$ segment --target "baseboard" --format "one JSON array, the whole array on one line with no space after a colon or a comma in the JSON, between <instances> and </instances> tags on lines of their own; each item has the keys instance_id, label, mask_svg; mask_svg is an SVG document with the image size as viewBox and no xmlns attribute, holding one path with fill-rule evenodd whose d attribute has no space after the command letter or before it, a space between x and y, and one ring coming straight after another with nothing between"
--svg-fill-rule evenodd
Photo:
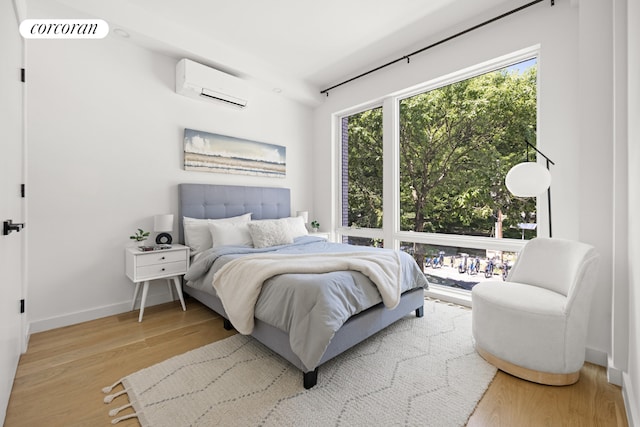
<instances>
[{"instance_id":1,"label":"baseboard","mask_svg":"<svg viewBox=\"0 0 640 427\"><path fill-rule=\"evenodd\" d=\"M39 320L31 321L28 326L29 335L35 333L72 325L104 317L123 313L131 310L131 301L127 301L110 305L98 307ZM166 294L148 295L145 308L164 303L171 301L168 292Z\"/></svg>"},{"instance_id":2,"label":"baseboard","mask_svg":"<svg viewBox=\"0 0 640 427\"><path fill-rule=\"evenodd\" d=\"M631 381L627 373L623 372L623 380L622 391L628 423L629 427L640 427L640 410L638 397L640 397L637 390L633 390Z\"/></svg>"},{"instance_id":3,"label":"baseboard","mask_svg":"<svg viewBox=\"0 0 640 427\"><path fill-rule=\"evenodd\" d=\"M623 382L623 371L619 369L614 366L612 358L608 356L607 371L607 379L609 383L619 386L622 386Z\"/></svg>"},{"instance_id":4,"label":"baseboard","mask_svg":"<svg viewBox=\"0 0 640 427\"><path fill-rule=\"evenodd\" d=\"M467 307L472 307L471 295L469 291L452 288L447 286L435 285L430 284L429 289L424 292L426 297L438 299Z\"/></svg>"},{"instance_id":5,"label":"baseboard","mask_svg":"<svg viewBox=\"0 0 640 427\"><path fill-rule=\"evenodd\" d=\"M608 356L607 352L587 347L585 350L585 361L594 364L604 367L607 367L608 360Z\"/></svg>"},{"instance_id":6,"label":"baseboard","mask_svg":"<svg viewBox=\"0 0 640 427\"><path fill-rule=\"evenodd\" d=\"M29 343L30 336L31 334L30 329L31 327L29 323L27 323L24 333L25 334L23 342L23 346L22 351L23 354L27 352Z\"/></svg>"}]
</instances>

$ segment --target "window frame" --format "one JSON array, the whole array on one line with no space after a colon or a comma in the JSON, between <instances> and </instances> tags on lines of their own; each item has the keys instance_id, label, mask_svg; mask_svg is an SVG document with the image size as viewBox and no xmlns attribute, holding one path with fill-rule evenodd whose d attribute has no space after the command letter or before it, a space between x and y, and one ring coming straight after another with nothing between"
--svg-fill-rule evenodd
<instances>
[{"instance_id":1,"label":"window frame","mask_svg":"<svg viewBox=\"0 0 640 427\"><path fill-rule=\"evenodd\" d=\"M538 70L537 89L537 120L539 124L540 89L540 74L541 63L539 46L534 46L466 68L366 103L332 114L333 131L333 146L336 169L333 201L335 205L333 223L337 225L333 231L339 241L348 236L382 239L385 248L400 250L400 242L411 242L438 245L468 247L483 249L520 252L527 240L508 238L497 239L490 237L404 231L400 231L400 162L399 119L400 101L409 97L490 72L536 57ZM341 124L343 118L382 106L383 126L383 229L342 227L342 133ZM432 284L426 294L434 297L464 305L471 305L470 292ZM548 222L547 197L539 196L536 201L537 219L537 236L541 235L541 224Z\"/></svg>"},{"instance_id":2,"label":"window frame","mask_svg":"<svg viewBox=\"0 0 640 427\"><path fill-rule=\"evenodd\" d=\"M344 111L340 113L333 114L332 120L334 128L334 143L332 144L335 155L334 194L333 200L336 201L335 205L333 223L336 224L335 233L337 237L337 241L342 241L342 237L363 237L375 239L385 239L384 232L387 215L383 215L383 225L381 229L365 228L355 228L342 226L343 203L343 196L342 169L344 162L342 146L342 121L344 118L377 108L382 108L383 120L383 153L386 153L385 143L386 139L385 132L386 127L384 107L385 99L381 100L375 100ZM386 175L387 164L386 163L386 156L383 155L383 180ZM386 187L383 181L383 211L385 208L386 199L385 201Z\"/></svg>"}]
</instances>

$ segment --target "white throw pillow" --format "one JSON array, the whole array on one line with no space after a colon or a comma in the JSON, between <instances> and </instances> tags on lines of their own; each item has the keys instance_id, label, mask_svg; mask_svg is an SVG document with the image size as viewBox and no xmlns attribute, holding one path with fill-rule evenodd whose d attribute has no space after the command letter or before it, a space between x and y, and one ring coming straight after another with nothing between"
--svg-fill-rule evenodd
<instances>
[{"instance_id":1,"label":"white throw pillow","mask_svg":"<svg viewBox=\"0 0 640 427\"><path fill-rule=\"evenodd\" d=\"M183 217L183 224L185 240L185 244L191 248L191 255L195 255L211 248L213 245L211 234L209 230L208 224L212 222L247 222L251 220L251 212L243 215L228 218L216 219L198 219L187 217Z\"/></svg>"},{"instance_id":2,"label":"white throw pillow","mask_svg":"<svg viewBox=\"0 0 640 427\"><path fill-rule=\"evenodd\" d=\"M214 248L227 245L242 246L252 246L253 244L252 238L248 226L249 222L212 222L208 224L211 235Z\"/></svg>"},{"instance_id":3,"label":"white throw pillow","mask_svg":"<svg viewBox=\"0 0 640 427\"><path fill-rule=\"evenodd\" d=\"M290 232L292 238L296 238L301 236L308 235L308 231L305 225L304 219L301 215L297 217L282 218L283 223L284 221L288 225Z\"/></svg>"},{"instance_id":4,"label":"white throw pillow","mask_svg":"<svg viewBox=\"0 0 640 427\"><path fill-rule=\"evenodd\" d=\"M280 220L262 220L258 221L252 221L247 224L253 242L253 246L257 248L262 248L266 247L293 243L293 239L291 235L290 229L286 221Z\"/></svg>"}]
</instances>

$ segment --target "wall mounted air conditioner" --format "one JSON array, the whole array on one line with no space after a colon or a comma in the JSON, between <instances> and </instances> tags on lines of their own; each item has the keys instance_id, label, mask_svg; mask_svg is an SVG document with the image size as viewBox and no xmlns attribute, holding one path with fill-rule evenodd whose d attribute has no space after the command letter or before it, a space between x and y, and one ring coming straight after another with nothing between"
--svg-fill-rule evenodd
<instances>
[{"instance_id":1,"label":"wall mounted air conditioner","mask_svg":"<svg viewBox=\"0 0 640 427\"><path fill-rule=\"evenodd\" d=\"M248 88L246 83L241 79L236 77L187 59L181 59L176 66L176 92L189 97L216 102L239 108L243 108L247 106L248 98Z\"/></svg>"}]
</instances>

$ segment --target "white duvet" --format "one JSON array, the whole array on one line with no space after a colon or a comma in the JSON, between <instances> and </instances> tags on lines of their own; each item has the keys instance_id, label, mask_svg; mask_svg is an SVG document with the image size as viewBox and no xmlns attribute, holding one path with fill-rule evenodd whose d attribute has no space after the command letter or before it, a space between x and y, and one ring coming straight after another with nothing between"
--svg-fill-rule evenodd
<instances>
[{"instance_id":1,"label":"white duvet","mask_svg":"<svg viewBox=\"0 0 640 427\"><path fill-rule=\"evenodd\" d=\"M228 262L213 276L213 285L231 322L237 331L243 334L251 334L254 326L254 310L264 282L270 278L284 273L325 273L335 271L357 271L368 277L376 286L386 307L392 310L399 304L401 292L401 263L399 255L396 251L364 252L307 254L276 254L270 253L250 255Z\"/></svg>"}]
</instances>

